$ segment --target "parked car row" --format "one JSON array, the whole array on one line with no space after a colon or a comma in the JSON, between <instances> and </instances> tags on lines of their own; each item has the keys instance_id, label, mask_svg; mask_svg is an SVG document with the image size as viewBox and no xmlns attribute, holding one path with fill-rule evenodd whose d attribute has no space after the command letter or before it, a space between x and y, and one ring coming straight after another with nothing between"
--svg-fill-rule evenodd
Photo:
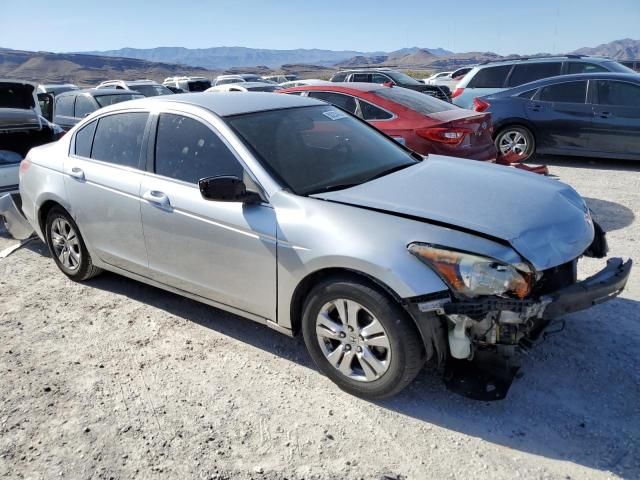
<instances>
[{"instance_id":1,"label":"parked car row","mask_svg":"<svg viewBox=\"0 0 640 480\"><path fill-rule=\"evenodd\" d=\"M577 263L582 256L601 258L607 254L606 239L582 198L570 187L555 180L483 162L466 161L433 154L426 158L407 147L427 139L435 145L461 141L472 149L476 140L488 139L488 114L470 112L404 87L352 83L290 89L289 94L223 92L157 96L113 104L88 114L59 141L31 149L19 168L21 203L0 199L0 216L12 219L10 231L34 231L44 241L61 273L76 281L85 281L108 270L249 318L291 336L301 332L310 355L320 370L347 392L375 400L401 392L417 375L427 359L444 369L460 364L469 377L481 366L485 373L470 380L450 374L448 383L458 380L467 395L486 400L504 398L517 368L513 368L517 346L533 344L553 319L614 298L626 287L632 262L611 258L600 272L582 282L576 279ZM402 145L371 125L381 121L407 123L412 132ZM335 94L342 94L342 109L323 101ZM25 89L25 99L35 103L32 91ZM419 134L413 126L422 121Z\"/></svg>"}]
</instances>

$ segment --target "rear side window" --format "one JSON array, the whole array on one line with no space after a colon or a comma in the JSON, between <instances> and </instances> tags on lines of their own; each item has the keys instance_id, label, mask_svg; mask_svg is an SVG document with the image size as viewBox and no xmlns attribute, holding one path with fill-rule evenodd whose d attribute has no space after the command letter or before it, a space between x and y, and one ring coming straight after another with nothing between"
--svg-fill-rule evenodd
<instances>
[{"instance_id":1,"label":"rear side window","mask_svg":"<svg viewBox=\"0 0 640 480\"><path fill-rule=\"evenodd\" d=\"M570 62L568 66L568 74L592 73L607 72L608 70L604 67L596 64L584 62Z\"/></svg>"},{"instance_id":2,"label":"rear side window","mask_svg":"<svg viewBox=\"0 0 640 480\"><path fill-rule=\"evenodd\" d=\"M371 77L371 83L382 84L386 83L391 81L391 79L385 75L377 73L373 73Z\"/></svg>"},{"instance_id":3,"label":"rear side window","mask_svg":"<svg viewBox=\"0 0 640 480\"><path fill-rule=\"evenodd\" d=\"M75 95L69 95L65 96L60 96L56 98L55 107L55 115L61 116L72 117L74 116L74 105Z\"/></svg>"},{"instance_id":4,"label":"rear side window","mask_svg":"<svg viewBox=\"0 0 640 480\"><path fill-rule=\"evenodd\" d=\"M576 82L566 82L547 86L541 89L540 96L540 101L572 103L585 103L587 90L587 81L578 81Z\"/></svg>"},{"instance_id":5,"label":"rear side window","mask_svg":"<svg viewBox=\"0 0 640 480\"><path fill-rule=\"evenodd\" d=\"M544 63L538 63L516 64L509 79L508 86L512 87L517 86L540 79L560 75L562 63L560 62L546 62Z\"/></svg>"},{"instance_id":6,"label":"rear side window","mask_svg":"<svg viewBox=\"0 0 640 480\"><path fill-rule=\"evenodd\" d=\"M640 107L640 86L633 84L624 82L600 80L597 83L597 94L598 104L603 105L635 107Z\"/></svg>"},{"instance_id":7,"label":"rear side window","mask_svg":"<svg viewBox=\"0 0 640 480\"><path fill-rule=\"evenodd\" d=\"M469 82L467 86L469 88L503 88L507 76L512 67L511 65L504 65L502 66L486 67L479 70L478 71Z\"/></svg>"},{"instance_id":8,"label":"rear side window","mask_svg":"<svg viewBox=\"0 0 640 480\"><path fill-rule=\"evenodd\" d=\"M394 116L386 111L372 104L362 100L359 100L362 117L365 120L369 121L382 120L386 120L390 119Z\"/></svg>"},{"instance_id":9,"label":"rear side window","mask_svg":"<svg viewBox=\"0 0 640 480\"><path fill-rule=\"evenodd\" d=\"M320 99L339 107L349 112L354 114L356 110L356 102L354 98L350 96L338 93L326 92L310 91L308 94L309 97Z\"/></svg>"},{"instance_id":10,"label":"rear side window","mask_svg":"<svg viewBox=\"0 0 640 480\"><path fill-rule=\"evenodd\" d=\"M91 158L123 166L138 168L143 138L148 116L147 112L134 112L110 115L99 119L91 153Z\"/></svg>"},{"instance_id":11,"label":"rear side window","mask_svg":"<svg viewBox=\"0 0 640 480\"><path fill-rule=\"evenodd\" d=\"M75 109L75 117L81 118L92 112L96 110L97 108L93 100L89 97L82 95L76 96Z\"/></svg>"},{"instance_id":12,"label":"rear side window","mask_svg":"<svg viewBox=\"0 0 640 480\"><path fill-rule=\"evenodd\" d=\"M518 95L517 96L517 97L530 100L534 95L537 91L537 89L533 89L524 92Z\"/></svg>"},{"instance_id":13,"label":"rear side window","mask_svg":"<svg viewBox=\"0 0 640 480\"><path fill-rule=\"evenodd\" d=\"M244 169L234 155L218 136L208 127L202 123L191 118L173 114L161 114L159 118L156 140L155 153L155 172L159 175L191 183L196 183L203 178L222 175L234 175L242 178Z\"/></svg>"},{"instance_id":14,"label":"rear side window","mask_svg":"<svg viewBox=\"0 0 640 480\"><path fill-rule=\"evenodd\" d=\"M75 155L83 157L90 158L91 154L92 143L94 138L94 134L96 129L97 121L93 121L87 125L79 130L78 131L75 136Z\"/></svg>"},{"instance_id":15,"label":"rear side window","mask_svg":"<svg viewBox=\"0 0 640 480\"><path fill-rule=\"evenodd\" d=\"M356 73L352 75L351 80L353 82L359 82L370 83L371 81L371 76L370 74L362 73Z\"/></svg>"},{"instance_id":16,"label":"rear side window","mask_svg":"<svg viewBox=\"0 0 640 480\"><path fill-rule=\"evenodd\" d=\"M395 87L391 88L381 88L371 92L384 99L392 101L405 107L422 114L427 115L435 113L460 108L447 102L440 100L429 95L408 89Z\"/></svg>"},{"instance_id":17,"label":"rear side window","mask_svg":"<svg viewBox=\"0 0 640 480\"><path fill-rule=\"evenodd\" d=\"M342 73L338 73L333 76L331 80L331 81L336 82L341 82L345 81L347 74L348 73L343 72Z\"/></svg>"}]
</instances>

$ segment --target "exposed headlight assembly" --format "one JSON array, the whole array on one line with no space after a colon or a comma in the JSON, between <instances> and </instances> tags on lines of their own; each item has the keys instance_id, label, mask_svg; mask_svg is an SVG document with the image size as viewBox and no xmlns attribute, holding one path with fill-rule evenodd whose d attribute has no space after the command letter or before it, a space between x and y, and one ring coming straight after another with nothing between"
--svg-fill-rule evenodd
<instances>
[{"instance_id":1,"label":"exposed headlight assembly","mask_svg":"<svg viewBox=\"0 0 640 480\"><path fill-rule=\"evenodd\" d=\"M533 276L529 268L525 265L519 265L518 269L512 265L506 264L494 259L477 255L449 250L439 247L423 243L411 243L408 247L409 252L436 271L455 293L465 297L474 297L488 295L512 294L519 298L525 298L531 290Z\"/></svg>"}]
</instances>

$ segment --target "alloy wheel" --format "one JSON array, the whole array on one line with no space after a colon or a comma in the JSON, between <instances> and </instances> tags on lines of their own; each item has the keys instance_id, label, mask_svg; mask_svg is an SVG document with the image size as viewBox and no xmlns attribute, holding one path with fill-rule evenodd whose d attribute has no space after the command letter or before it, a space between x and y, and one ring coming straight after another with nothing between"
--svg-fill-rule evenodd
<instances>
[{"instance_id":1,"label":"alloy wheel","mask_svg":"<svg viewBox=\"0 0 640 480\"><path fill-rule=\"evenodd\" d=\"M81 261L81 248L78 237L76 232L69 222L63 218L59 217L52 222L50 230L51 242L54 253L64 268L71 272L75 271L80 267Z\"/></svg>"},{"instance_id":2,"label":"alloy wheel","mask_svg":"<svg viewBox=\"0 0 640 480\"><path fill-rule=\"evenodd\" d=\"M389 368L392 353L389 339L385 330L381 323L370 311L360 304L354 301L340 298L327 303L321 308L316 320L316 336L324 356L331 365L345 376L353 380L365 382L371 382L380 378Z\"/></svg>"},{"instance_id":3,"label":"alloy wheel","mask_svg":"<svg viewBox=\"0 0 640 480\"><path fill-rule=\"evenodd\" d=\"M529 146L529 142L525 135L521 132L516 130L506 130L500 137L498 143L498 147L502 155L515 155L519 157L526 157Z\"/></svg>"}]
</instances>

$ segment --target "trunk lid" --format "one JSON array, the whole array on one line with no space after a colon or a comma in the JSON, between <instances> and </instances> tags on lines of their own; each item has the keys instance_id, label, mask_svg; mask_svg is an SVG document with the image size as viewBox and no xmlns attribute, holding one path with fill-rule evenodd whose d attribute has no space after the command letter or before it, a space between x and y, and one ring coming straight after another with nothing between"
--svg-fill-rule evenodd
<instances>
[{"instance_id":1,"label":"trunk lid","mask_svg":"<svg viewBox=\"0 0 640 480\"><path fill-rule=\"evenodd\" d=\"M493 144L492 135L492 125L490 113L474 113L464 109L453 109L435 113L429 115L430 119L438 123L433 125L434 127L468 130L469 132L463 140L460 146L485 146L489 144Z\"/></svg>"},{"instance_id":2,"label":"trunk lid","mask_svg":"<svg viewBox=\"0 0 640 480\"><path fill-rule=\"evenodd\" d=\"M434 222L447 227L469 230L507 242L538 270L544 270L567 262L581 256L593 239L593 225L586 204L572 188L558 181L507 167L441 156L431 155L422 163L349 189L313 195L313 197L377 210L392 214L405 215ZM415 241L429 241L429 238L416 238Z\"/></svg>"}]
</instances>

